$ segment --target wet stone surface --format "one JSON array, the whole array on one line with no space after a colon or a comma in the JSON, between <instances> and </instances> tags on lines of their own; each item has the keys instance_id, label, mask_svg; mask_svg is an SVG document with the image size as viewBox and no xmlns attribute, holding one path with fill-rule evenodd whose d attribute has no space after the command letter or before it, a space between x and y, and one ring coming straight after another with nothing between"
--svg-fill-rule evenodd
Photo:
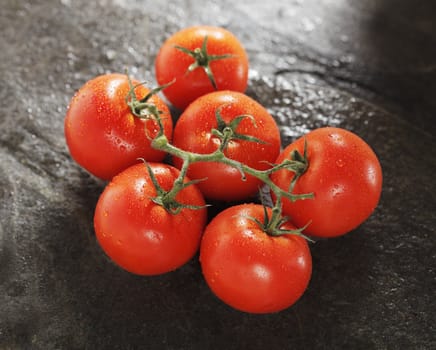
<instances>
[{"instance_id":1,"label":"wet stone surface","mask_svg":"<svg viewBox=\"0 0 436 350\"><path fill-rule=\"evenodd\" d=\"M0 15L0 224L0 349L342 349L436 349L436 307L433 294L436 289L435 217L436 129L434 121L436 105L436 5L430 0L417 2L385 0L345 1L320 0L273 2L256 1L233 2L102 0L19 1L3 0ZM344 127L361 135L377 152L385 174L381 203L369 220L347 236L312 244L314 270L309 289L295 306L278 314L258 316L233 311L215 298L204 283L196 258L174 273L147 278L131 275L114 266L102 253L95 240L92 224L94 206L105 184L80 169L69 157L63 134L63 117L72 94L87 80L101 73L128 70L136 77L154 82L153 63L158 47L169 34L191 24L209 24L227 27L241 39L250 57L250 81L247 93L266 106L280 124L284 144L314 128L327 125Z\"/></svg>"}]
</instances>

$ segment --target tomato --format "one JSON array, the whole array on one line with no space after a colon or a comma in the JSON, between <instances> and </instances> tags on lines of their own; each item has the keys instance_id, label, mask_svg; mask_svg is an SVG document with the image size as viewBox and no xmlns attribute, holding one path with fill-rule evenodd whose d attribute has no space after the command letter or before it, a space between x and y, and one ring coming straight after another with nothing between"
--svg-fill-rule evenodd
<instances>
[{"instance_id":1,"label":"tomato","mask_svg":"<svg viewBox=\"0 0 436 350\"><path fill-rule=\"evenodd\" d=\"M239 310L251 313L270 313L280 311L294 304L302 295L308 286L312 269L312 259L307 242L303 237L292 234L286 234L278 236L269 236L252 218L264 222L264 209L262 205L256 204L243 204L228 208L217 215L206 228L200 245L200 261L203 274L207 283L216 296L227 304ZM288 229L295 229L290 223L285 223L281 228ZM270 216L272 210L268 210Z\"/></svg>"},{"instance_id":2,"label":"tomato","mask_svg":"<svg viewBox=\"0 0 436 350\"><path fill-rule=\"evenodd\" d=\"M156 79L160 85L167 84L175 79L174 83L163 91L166 97L176 108L183 109L197 98L207 93L217 90L231 90L244 92L247 86L248 78L248 58L245 50L238 39L230 32L220 27L204 26L194 26L179 31L165 41L158 52L155 62ZM191 54L186 53L187 49Z\"/></svg>"},{"instance_id":3,"label":"tomato","mask_svg":"<svg viewBox=\"0 0 436 350\"><path fill-rule=\"evenodd\" d=\"M260 170L268 169L275 160L279 154L281 145L279 129L275 121L265 108L251 98L239 92L225 91L218 91L203 96L194 101L182 114L176 124L174 130L173 144L179 148L191 152L203 154L209 154L218 149L221 143L221 139L212 133L212 129L219 129L216 114L218 109L224 122L229 123L241 115L251 115L242 120L236 129L237 133L254 137L262 142L237 139L231 140L224 152L227 157L245 164L250 167ZM210 199L228 201L239 200L254 196L262 185L261 181L249 174L244 181L239 170L232 166L216 162L210 163L198 162L190 165L187 176L193 179L206 179L197 185L205 196ZM182 163L180 158L174 158L174 165L180 169Z\"/></svg>"},{"instance_id":4,"label":"tomato","mask_svg":"<svg viewBox=\"0 0 436 350\"><path fill-rule=\"evenodd\" d=\"M109 180L114 176L131 165L137 162L137 158L143 158L149 161L161 161L166 154L151 147L151 139L156 136L159 129L156 121L151 119L140 119L133 115L126 101L126 97L130 90L127 76L120 74L107 74L95 78L89 81L77 91L70 103L65 119L64 125L66 141L73 159L90 173L104 180ZM168 107L157 95L153 95L148 102L162 112L161 116L166 136L171 140L173 124ZM143 98L151 91L142 84L134 89L138 100ZM139 84L136 80L132 84Z\"/></svg>"},{"instance_id":5,"label":"tomato","mask_svg":"<svg viewBox=\"0 0 436 350\"><path fill-rule=\"evenodd\" d=\"M152 200L158 194L146 166L141 163L132 166L113 178L104 190L99 199L95 210L94 223L97 240L106 254L119 266L132 273L142 275L154 275L169 272L181 266L191 259L198 250L202 233L207 219L206 209L189 209L185 208L176 214L170 212ZM179 173L178 169L166 164L154 163L149 163L153 173L160 187L166 191L170 190ZM204 207L205 203L201 192L193 185L189 185L176 195L177 202Z\"/></svg>"},{"instance_id":6,"label":"tomato","mask_svg":"<svg viewBox=\"0 0 436 350\"><path fill-rule=\"evenodd\" d=\"M299 227L302 227L310 222L304 233L319 237L333 237L342 235L354 229L366 220L374 210L379 201L382 187L382 170L377 156L367 143L354 133L340 128L327 127L314 130L286 147L275 162L280 163L285 159L289 158L294 149L303 155L305 139L307 143L307 155L308 165L307 169L297 181L293 191L294 194L314 193L314 198L292 202L287 199L283 199L283 212L290 216L293 223ZM271 180L284 190L288 189L294 173L286 170L282 170L272 173Z\"/></svg>"}]
</instances>

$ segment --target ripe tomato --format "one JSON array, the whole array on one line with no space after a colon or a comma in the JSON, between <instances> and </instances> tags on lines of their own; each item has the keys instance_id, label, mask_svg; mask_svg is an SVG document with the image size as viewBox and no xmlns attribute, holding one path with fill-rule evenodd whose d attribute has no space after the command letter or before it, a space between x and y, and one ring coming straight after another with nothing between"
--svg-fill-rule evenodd
<instances>
[{"instance_id":1,"label":"ripe tomato","mask_svg":"<svg viewBox=\"0 0 436 350\"><path fill-rule=\"evenodd\" d=\"M129 272L141 275L152 275L166 273L183 265L197 252L207 216L206 209L183 209L177 214L170 213L163 207L155 203L152 199L158 195L145 164L137 164L130 167L112 179L99 198L95 211L94 222L96 236L104 252L117 264ZM153 173L161 188L167 191L171 189L174 181L179 174L179 170L166 164L154 163L149 163ZM202 194L194 185L190 185L177 194L176 200L180 203L201 206L205 205Z\"/></svg>"},{"instance_id":2,"label":"ripe tomato","mask_svg":"<svg viewBox=\"0 0 436 350\"><path fill-rule=\"evenodd\" d=\"M156 136L159 129L156 121L151 119L141 119L134 116L126 102L126 97L130 90L127 76L120 74L108 74L94 78L81 87L71 100L65 119L65 137L72 157L84 168L97 177L108 180L129 166L137 162L137 158L143 158L149 161L161 161L166 154L151 147L151 139ZM171 116L168 108L165 104L157 95L153 95L148 102L155 105L162 112L161 116L165 135L171 139L173 126ZM142 85L134 89L138 101L143 98L151 91ZM133 81L134 86L139 83L137 81Z\"/></svg>"},{"instance_id":3,"label":"ripe tomato","mask_svg":"<svg viewBox=\"0 0 436 350\"><path fill-rule=\"evenodd\" d=\"M208 285L218 298L234 308L243 311L253 313L269 313L281 311L295 303L301 296L307 288L311 276L312 266L312 260L308 244L303 237L292 234L286 234L279 236L269 236L252 218L264 222L264 209L262 205L254 204L244 204L231 207L218 214L209 224L206 228L200 245L200 261L203 274ZM284 223L282 229L295 229L290 223ZM270 216L272 210L268 210Z\"/></svg>"},{"instance_id":4,"label":"ripe tomato","mask_svg":"<svg viewBox=\"0 0 436 350\"><path fill-rule=\"evenodd\" d=\"M224 122L229 123L237 117L244 114L252 116L244 118L235 130L239 134L252 136L262 141L262 143L252 141L236 139L231 140L224 152L227 157L259 170L265 170L271 166L268 162L273 163L280 152L281 143L279 130L275 121L265 108L249 97L239 92L225 91L219 91L202 96L195 101L184 111L175 125L173 143L177 147L187 151L203 154L209 154L218 149L221 143L220 138L212 133L212 129L219 129L216 114L218 108ZM216 162L210 163L198 162L190 165L187 176L193 179L206 179L196 184L208 199L231 201L244 199L255 195L262 185L261 181L249 174L244 182L239 170L228 165ZM182 164L181 159L174 157L174 163L176 167L180 168Z\"/></svg>"},{"instance_id":5,"label":"ripe tomato","mask_svg":"<svg viewBox=\"0 0 436 350\"><path fill-rule=\"evenodd\" d=\"M156 79L161 86L175 80L175 82L164 90L165 97L176 107L182 109L198 97L215 90L231 90L244 92L247 86L248 76L248 60L246 52L237 38L230 32L220 27L202 26L194 26L179 31L165 41L158 52L155 63ZM186 50L190 51L189 55Z\"/></svg>"},{"instance_id":6,"label":"ripe tomato","mask_svg":"<svg viewBox=\"0 0 436 350\"><path fill-rule=\"evenodd\" d=\"M292 202L283 198L283 212L290 216L293 223L301 228L310 222L305 232L310 235L321 237L332 237L342 235L354 229L367 219L377 205L380 197L382 186L382 170L378 158L368 144L355 134L344 129L329 127L315 129L286 147L275 162L280 164L284 159L289 158L292 151L296 150L303 155L305 138L307 143L307 151L308 167L304 174L297 180L293 193L300 194L313 192L314 198ZM286 170L280 170L271 175L271 180L284 190L288 189L294 173Z\"/></svg>"}]
</instances>

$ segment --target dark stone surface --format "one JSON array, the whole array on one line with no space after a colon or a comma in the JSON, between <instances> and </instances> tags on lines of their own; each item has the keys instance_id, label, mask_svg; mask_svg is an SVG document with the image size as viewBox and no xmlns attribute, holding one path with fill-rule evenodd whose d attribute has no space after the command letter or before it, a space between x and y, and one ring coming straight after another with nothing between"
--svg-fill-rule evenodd
<instances>
[{"instance_id":1,"label":"dark stone surface","mask_svg":"<svg viewBox=\"0 0 436 350\"><path fill-rule=\"evenodd\" d=\"M19 1L2 0L0 15L0 275L0 349L404 349L436 349L436 255L435 251L436 167L436 3L432 0L371 0L357 1L335 0L254 1L234 2L102 0ZM95 241L92 224L93 209L104 183L88 175L70 159L63 136L63 119L70 97L86 80L105 72L123 71L127 67L134 76L153 82L153 61L159 45L171 33L183 27L203 23L223 26L234 32L246 46L251 62L249 94L264 104L279 121L285 144L314 127L329 125L345 127L359 134L375 149L384 169L384 189L379 207L367 222L345 237L312 244L314 271L308 291L294 307L274 315L251 315L234 311L216 299L205 285L196 258L176 272L152 278L137 277L120 270L104 257Z\"/></svg>"}]
</instances>

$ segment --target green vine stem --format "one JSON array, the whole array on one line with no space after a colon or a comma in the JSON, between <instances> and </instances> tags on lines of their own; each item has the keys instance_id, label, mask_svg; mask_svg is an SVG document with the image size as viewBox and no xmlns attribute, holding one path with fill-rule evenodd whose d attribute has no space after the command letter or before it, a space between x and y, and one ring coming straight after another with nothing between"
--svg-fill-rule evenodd
<instances>
[{"instance_id":1,"label":"green vine stem","mask_svg":"<svg viewBox=\"0 0 436 350\"><path fill-rule=\"evenodd\" d=\"M237 139L260 143L264 141L251 136L237 133L236 129L243 119L248 118L254 123L253 117L249 115L242 115L235 117L230 123L225 123L221 115L221 108L216 109L217 128L210 131L222 141L220 147L210 154L202 154L185 151L171 144L165 134L160 114L155 105L149 102L150 97L165 88L168 84L152 90L141 100L137 100L134 90L135 88L129 80L131 88L126 98L126 102L134 115L140 118L153 118L158 123L159 129L158 133L151 143L153 148L167 153L174 157L182 159L183 163L179 175L175 181L172 188L168 191L163 190L157 182L148 164L144 161L148 168L151 179L157 191L157 196L152 200L157 204L162 205L165 209L174 214L178 213L184 208L195 209L204 208L181 203L176 200L177 194L185 188L204 180L200 179L185 182L188 169L192 163L201 162L218 162L239 170L242 180L246 179L247 174L258 179L274 193L275 201L270 218L265 209L265 219L263 223L253 218L268 234L275 236L285 234L297 234L305 237L302 233L305 227L294 230L285 230L280 228L288 219L282 216L282 198L284 197L292 201L309 199L313 198L313 194L294 194L293 189L298 178L305 172L309 165L307 158L307 146L305 142L303 156L297 151L291 152L291 157L278 164L271 164L271 168L264 170L257 170L238 161L227 157L224 152L229 142L233 139ZM293 172L294 176L289 187L288 191L284 191L271 180L270 175L275 172L284 169Z\"/></svg>"},{"instance_id":2,"label":"green vine stem","mask_svg":"<svg viewBox=\"0 0 436 350\"><path fill-rule=\"evenodd\" d=\"M261 224L263 229L271 235L275 236L283 234L295 234L303 236L308 239L302 233L305 227L294 230L284 230L279 227L288 220L282 216L282 197L294 201L314 198L312 194L294 194L290 191L284 191L270 179L270 175L276 171L284 169L294 172L294 177L291 183L292 189L298 177L302 175L308 166L307 160L295 159L286 159L281 163L266 170L257 170L235 160L228 158L224 153L222 147L209 154L201 154L186 151L176 147L170 143L166 136L161 133L152 141L152 147L168 153L183 160L182 168L179 177L175 182L173 188L166 194L167 198L174 198L178 192L193 182L182 183L190 164L197 162L218 162L235 168L240 171L243 181L247 174L257 178L267 185L274 194L276 198L271 217L266 217L265 222ZM230 127L225 127L222 133L223 138L221 143L226 145L232 139L233 131ZM197 183L203 180L194 180Z\"/></svg>"},{"instance_id":3,"label":"green vine stem","mask_svg":"<svg viewBox=\"0 0 436 350\"><path fill-rule=\"evenodd\" d=\"M245 180L245 174L248 174L257 178L269 187L277 197L285 197L292 201L312 198L313 194L294 194L290 192L284 191L273 182L271 180L269 176L274 172L281 169L287 169L296 173L296 167L301 170L301 166L293 160L287 160L266 170L257 170L235 160L228 158L220 148L209 154L202 154L185 151L176 147L169 142L165 135L158 135L152 142L152 146L155 148L168 153L183 160L183 167L187 167L194 162L219 162L237 169L241 172L242 179ZM232 134L226 129L224 133L225 138L229 138Z\"/></svg>"}]
</instances>

